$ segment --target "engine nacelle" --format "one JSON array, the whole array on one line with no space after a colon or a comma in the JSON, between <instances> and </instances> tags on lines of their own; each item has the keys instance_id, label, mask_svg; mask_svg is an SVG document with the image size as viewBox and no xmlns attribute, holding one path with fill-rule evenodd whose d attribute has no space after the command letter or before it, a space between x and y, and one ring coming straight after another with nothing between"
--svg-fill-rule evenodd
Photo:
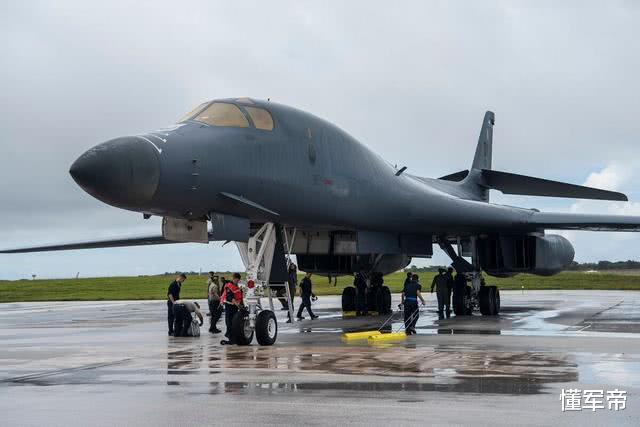
<instances>
[{"instance_id":1,"label":"engine nacelle","mask_svg":"<svg viewBox=\"0 0 640 427\"><path fill-rule=\"evenodd\" d=\"M567 239L559 235L547 235L545 236L493 236L478 240L480 262L482 269L491 275L501 277L511 276L520 273L528 273L547 276L559 273L572 263L575 253L573 246Z\"/></svg>"},{"instance_id":2,"label":"engine nacelle","mask_svg":"<svg viewBox=\"0 0 640 427\"><path fill-rule=\"evenodd\" d=\"M559 273L571 264L574 259L575 251L571 243L565 237L558 235L550 235L537 238L536 253L536 266L533 273L540 275L551 275Z\"/></svg>"}]
</instances>

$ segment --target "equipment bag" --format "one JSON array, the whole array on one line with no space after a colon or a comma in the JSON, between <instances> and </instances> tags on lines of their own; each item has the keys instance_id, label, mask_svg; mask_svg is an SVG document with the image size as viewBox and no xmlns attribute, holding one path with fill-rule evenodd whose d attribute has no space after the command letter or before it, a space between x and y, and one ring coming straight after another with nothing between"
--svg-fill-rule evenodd
<instances>
[{"instance_id":1,"label":"equipment bag","mask_svg":"<svg viewBox=\"0 0 640 427\"><path fill-rule=\"evenodd\" d=\"M200 335L200 325L198 321L194 318L192 321L188 331L188 336L199 337Z\"/></svg>"}]
</instances>

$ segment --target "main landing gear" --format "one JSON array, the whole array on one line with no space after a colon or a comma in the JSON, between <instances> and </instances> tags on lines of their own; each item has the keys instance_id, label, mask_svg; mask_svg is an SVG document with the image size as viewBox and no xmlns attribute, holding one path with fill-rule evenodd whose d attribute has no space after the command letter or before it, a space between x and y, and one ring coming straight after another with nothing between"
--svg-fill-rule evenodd
<instances>
[{"instance_id":1,"label":"main landing gear","mask_svg":"<svg viewBox=\"0 0 640 427\"><path fill-rule=\"evenodd\" d=\"M477 255L472 257L472 263L470 263L456 253L451 244L445 239L440 239L438 242L440 246L452 260L452 265L459 274L464 274L471 282L472 286L470 287L465 284L463 288L454 288L452 305L454 313L458 316L461 315L471 315L475 309L478 309L483 316L495 316L499 314L500 310L500 294L498 288L492 285L486 285L483 278L477 261L478 259ZM472 245L474 255L476 253L474 240L472 238Z\"/></svg>"},{"instance_id":2,"label":"main landing gear","mask_svg":"<svg viewBox=\"0 0 640 427\"><path fill-rule=\"evenodd\" d=\"M368 312L376 312L381 315L386 315L391 313L391 292L389 288L381 283L382 283L379 278L377 281L366 279L369 284L366 295L366 305ZM355 287L351 286L348 286L343 289L342 298L342 312L350 312L357 311L357 292ZM374 273L370 276L376 276L380 273ZM379 275L380 279L383 276Z\"/></svg>"}]
</instances>

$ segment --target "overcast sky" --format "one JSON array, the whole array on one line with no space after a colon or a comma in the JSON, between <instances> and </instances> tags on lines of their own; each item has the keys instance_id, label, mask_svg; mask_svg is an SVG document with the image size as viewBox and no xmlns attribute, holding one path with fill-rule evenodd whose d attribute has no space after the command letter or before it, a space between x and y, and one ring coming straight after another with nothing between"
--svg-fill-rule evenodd
<instances>
[{"instance_id":1,"label":"overcast sky","mask_svg":"<svg viewBox=\"0 0 640 427\"><path fill-rule=\"evenodd\" d=\"M407 166L413 174L436 177L469 167L485 109L496 111L493 168L621 191L629 195L630 203L595 202L506 196L492 191L492 201L556 211L640 214L640 8L638 2L405 2L393 8L389 2L228 2L0 1L0 156L0 246L7 247L159 231L159 222L102 204L82 191L68 175L69 165L87 148L114 137L148 131L170 124L201 101L219 97L246 96L266 98L301 108L336 123L391 162ZM0 278L49 277L143 274L180 270L240 269L242 265L234 246L179 245L0 256ZM575 245L577 261L640 259L640 235L575 232L565 233ZM438 249L432 263L446 262Z\"/></svg>"}]
</instances>

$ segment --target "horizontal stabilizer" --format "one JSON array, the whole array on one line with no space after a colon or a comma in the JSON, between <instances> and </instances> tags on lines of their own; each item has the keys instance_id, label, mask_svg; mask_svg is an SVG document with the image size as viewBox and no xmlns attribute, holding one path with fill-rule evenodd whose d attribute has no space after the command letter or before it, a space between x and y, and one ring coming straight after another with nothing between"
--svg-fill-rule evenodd
<instances>
[{"instance_id":1,"label":"horizontal stabilizer","mask_svg":"<svg viewBox=\"0 0 640 427\"><path fill-rule=\"evenodd\" d=\"M617 201L628 201L627 196L622 193L577 185L544 179L493 170L482 169L483 185L488 188L495 189L507 194L569 198L586 199L610 200Z\"/></svg>"},{"instance_id":2,"label":"horizontal stabilizer","mask_svg":"<svg viewBox=\"0 0 640 427\"><path fill-rule=\"evenodd\" d=\"M640 216L634 216L605 215L589 214L557 213L538 212L534 212L529 220L529 224L533 225L539 229L574 230L605 231L617 231L640 232Z\"/></svg>"},{"instance_id":3,"label":"horizontal stabilizer","mask_svg":"<svg viewBox=\"0 0 640 427\"><path fill-rule=\"evenodd\" d=\"M459 182L461 181L468 176L469 172L469 170L464 170L457 172L438 178L438 179L442 180L446 180L450 181Z\"/></svg>"}]
</instances>

